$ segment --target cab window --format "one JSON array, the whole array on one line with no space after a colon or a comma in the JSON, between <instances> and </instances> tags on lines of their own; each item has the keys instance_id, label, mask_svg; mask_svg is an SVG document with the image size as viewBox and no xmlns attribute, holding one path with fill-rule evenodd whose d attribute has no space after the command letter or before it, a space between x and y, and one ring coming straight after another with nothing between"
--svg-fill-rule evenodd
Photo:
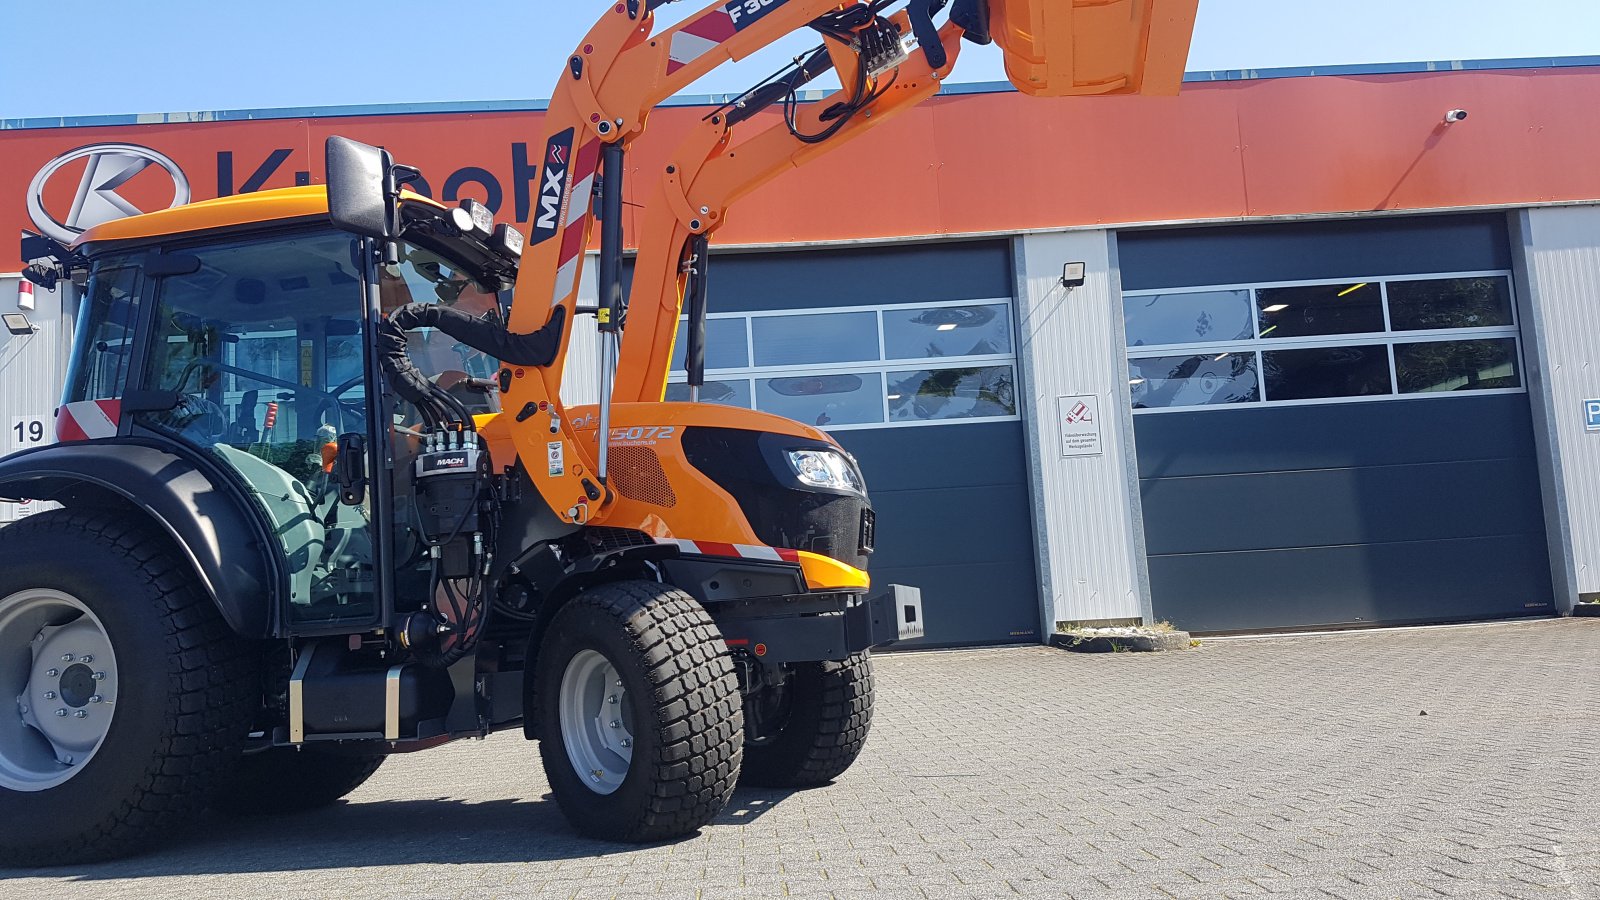
<instances>
[{"instance_id":1,"label":"cab window","mask_svg":"<svg viewBox=\"0 0 1600 900\"><path fill-rule=\"evenodd\" d=\"M380 298L385 316L408 303L441 304L476 317L504 319L503 294L474 281L471 275L446 258L410 244L402 244L400 264L380 270ZM432 328L420 328L408 334L408 353L413 363L431 380L458 398L474 413L485 413L499 410L491 392L471 387L469 379L488 380L498 371L498 363L493 357L471 348Z\"/></svg>"},{"instance_id":2,"label":"cab window","mask_svg":"<svg viewBox=\"0 0 1600 900\"><path fill-rule=\"evenodd\" d=\"M121 397L124 393L131 362L137 307L137 289L138 271L126 257L106 257L97 262L88 282L79 311L79 327L69 367L64 402Z\"/></svg>"}]
</instances>

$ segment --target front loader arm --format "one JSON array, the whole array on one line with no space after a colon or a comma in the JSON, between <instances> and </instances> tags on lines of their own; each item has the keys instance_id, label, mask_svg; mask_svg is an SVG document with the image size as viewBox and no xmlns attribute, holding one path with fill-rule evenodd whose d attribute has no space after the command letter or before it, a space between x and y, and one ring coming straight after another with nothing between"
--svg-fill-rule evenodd
<instances>
[{"instance_id":1,"label":"front loader arm","mask_svg":"<svg viewBox=\"0 0 1600 900\"><path fill-rule=\"evenodd\" d=\"M614 398L620 402L661 400L664 394L678 319L681 313L688 268L707 264L703 259L691 259L697 236L709 236L726 222L728 208L739 199L788 170L799 167L907 111L935 94L958 58L962 28L948 22L938 31L945 62L933 68L923 53L914 53L889 76L880 94L825 141L811 142L800 136L815 134L827 126L824 115L851 92L846 87L824 100L801 107L794 113L794 129L783 119L735 145L728 114L709 115L674 152L647 203L631 292L623 349L615 379ZM849 83L849 73L841 71L841 81Z\"/></svg>"},{"instance_id":2,"label":"front loader arm","mask_svg":"<svg viewBox=\"0 0 1600 900\"><path fill-rule=\"evenodd\" d=\"M741 59L828 13L870 3L860 0L720 0L655 36L653 10L670 0L618 0L601 18L569 58L546 115L539 192L514 294L507 329L522 335L539 330L561 309L570 325L575 314L584 257L595 224L594 191L601 172L602 145L626 146L643 131L651 108L725 61ZM572 328L563 328L555 358L547 367L507 367L503 405L519 424L511 429L518 454L541 496L563 521L588 522L608 501L608 490L590 453L565 416L559 395ZM620 247L608 248L620 259Z\"/></svg>"},{"instance_id":3,"label":"front loader arm","mask_svg":"<svg viewBox=\"0 0 1600 900\"><path fill-rule=\"evenodd\" d=\"M733 201L791 167L801 165L934 94L953 63L961 35L986 43L992 26L1018 88L1034 94L1105 93L1175 93L1198 0L956 0L951 22L935 31L931 19L947 0L911 0L893 20L902 33L916 34L922 45L866 97L847 98L865 114L828 122L829 102L787 112L793 121L769 129L730 152L728 130L746 111L710 116L666 170L649 210L636 274L633 334L620 358L614 391L602 385L601 422L607 421L610 400L658 400L663 393L685 270ZM602 243L600 324L603 356L608 359L619 324L609 314L620 307L622 150L643 131L653 107L725 61L741 59L826 15L825 47L845 86L867 84L864 34L884 21L877 15L891 0L719 0L656 36L653 10L673 0L618 0L570 56L547 113L539 196L510 312L509 331L524 335L545 326L560 309L571 323L593 226L596 185L609 174L606 196L613 213ZM534 417L539 425L512 428L517 450L538 490L559 517L577 523L591 520L610 500L603 476L609 435L600 433L598 465L564 416L559 396L571 329L563 328L556 357L548 366L513 369L504 375L506 406L519 423ZM1107 42L1106 52L1077 52ZM771 104L778 95L755 96Z\"/></svg>"}]
</instances>

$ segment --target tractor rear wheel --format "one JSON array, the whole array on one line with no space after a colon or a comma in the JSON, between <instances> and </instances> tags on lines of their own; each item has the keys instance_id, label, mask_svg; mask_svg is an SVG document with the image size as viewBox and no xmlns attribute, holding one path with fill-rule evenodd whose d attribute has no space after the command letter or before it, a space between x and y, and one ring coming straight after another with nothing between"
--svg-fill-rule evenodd
<instances>
[{"instance_id":1,"label":"tractor rear wheel","mask_svg":"<svg viewBox=\"0 0 1600 900\"><path fill-rule=\"evenodd\" d=\"M385 753L337 751L310 747L306 748L276 748L240 756L228 780L213 798L213 808L236 815L271 815L307 811L332 804L358 788L377 772L387 757Z\"/></svg>"},{"instance_id":2,"label":"tractor rear wheel","mask_svg":"<svg viewBox=\"0 0 1600 900\"><path fill-rule=\"evenodd\" d=\"M257 653L231 632L165 536L140 518L112 512L59 510L38 514L0 530L0 810L0 866L54 865L103 859L139 851L191 822L209 800L239 748L259 702Z\"/></svg>"},{"instance_id":3,"label":"tractor rear wheel","mask_svg":"<svg viewBox=\"0 0 1600 900\"><path fill-rule=\"evenodd\" d=\"M764 718L772 724L765 734L747 738L742 780L746 785L785 788L804 788L826 784L845 772L859 756L870 728L873 702L873 683L870 657L862 652L845 660L796 664L785 686L764 690L774 696L753 698L754 702L768 702L772 707Z\"/></svg>"},{"instance_id":4,"label":"tractor rear wheel","mask_svg":"<svg viewBox=\"0 0 1600 900\"><path fill-rule=\"evenodd\" d=\"M568 601L555 615L547 629L536 661L537 715L543 763L555 799L573 826L586 835L609 840L645 842L686 836L709 822L725 807L737 782L742 746L743 718L738 683L725 642L705 610L687 593L656 583L639 581L599 585Z\"/></svg>"}]
</instances>

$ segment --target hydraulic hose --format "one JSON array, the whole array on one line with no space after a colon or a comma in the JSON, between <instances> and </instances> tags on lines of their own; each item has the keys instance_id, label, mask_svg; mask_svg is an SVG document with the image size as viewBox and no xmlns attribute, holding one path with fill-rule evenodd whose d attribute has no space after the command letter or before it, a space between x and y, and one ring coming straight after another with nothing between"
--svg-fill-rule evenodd
<instances>
[{"instance_id":1,"label":"hydraulic hose","mask_svg":"<svg viewBox=\"0 0 1600 900\"><path fill-rule=\"evenodd\" d=\"M497 321L472 316L455 309L434 304L411 303L399 308L382 321L377 339L380 365L396 393L416 406L430 426L451 420L468 430L472 428L472 415L457 398L442 390L417 368L409 356L406 332L414 328L433 327L474 349L514 366L547 366L558 354L566 317L565 309L558 306L545 326L530 334L508 333Z\"/></svg>"}]
</instances>

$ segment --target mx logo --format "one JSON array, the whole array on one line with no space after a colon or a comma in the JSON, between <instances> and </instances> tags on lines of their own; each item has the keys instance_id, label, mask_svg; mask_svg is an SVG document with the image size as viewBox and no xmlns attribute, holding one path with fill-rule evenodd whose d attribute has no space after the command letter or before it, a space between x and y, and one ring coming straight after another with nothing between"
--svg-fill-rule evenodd
<instances>
[{"instance_id":1,"label":"mx logo","mask_svg":"<svg viewBox=\"0 0 1600 900\"><path fill-rule=\"evenodd\" d=\"M173 197L169 206L178 206L190 202L190 187L186 176L172 159L152 149L135 144L101 143L78 148L59 156L40 169L29 184L26 201L29 216L41 233L62 243L69 243L89 228L113 220L146 212L119 194L117 190L153 164L166 171L173 184ZM44 191L52 177L69 164L86 159L72 203L63 218L45 208Z\"/></svg>"}]
</instances>

